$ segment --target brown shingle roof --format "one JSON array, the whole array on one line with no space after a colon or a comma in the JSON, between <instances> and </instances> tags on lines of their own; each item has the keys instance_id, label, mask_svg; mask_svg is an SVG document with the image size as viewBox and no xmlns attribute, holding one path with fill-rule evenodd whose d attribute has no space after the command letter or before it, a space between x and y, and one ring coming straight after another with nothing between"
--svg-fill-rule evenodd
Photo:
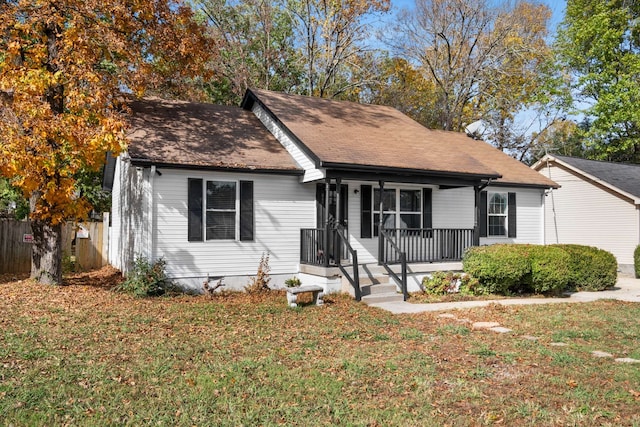
<instances>
[{"instance_id":1,"label":"brown shingle roof","mask_svg":"<svg viewBox=\"0 0 640 427\"><path fill-rule=\"evenodd\" d=\"M263 90L252 90L259 101L279 120L324 164L343 164L416 170L428 172L477 175L488 177L503 176L495 182L548 187L556 184L521 163L484 142L471 139L462 133L427 129L399 111L390 107L328 100L319 98L285 94Z\"/></svg>"},{"instance_id":2,"label":"brown shingle roof","mask_svg":"<svg viewBox=\"0 0 640 427\"><path fill-rule=\"evenodd\" d=\"M504 185L513 184L517 186L532 186L550 188L558 188L559 185L542 174L532 169L523 163L506 154L487 143L483 141L475 140L461 133L453 132L446 133L458 135L455 139L459 145L459 149L467 153L488 166L500 172L502 177L492 182Z\"/></svg>"},{"instance_id":3,"label":"brown shingle roof","mask_svg":"<svg viewBox=\"0 0 640 427\"><path fill-rule=\"evenodd\" d=\"M162 100L157 97L131 102L132 116L130 120L129 145L128 151L133 160L144 161L166 165L267 170L298 171L298 167L284 148L251 112L236 107Z\"/></svg>"}]
</instances>

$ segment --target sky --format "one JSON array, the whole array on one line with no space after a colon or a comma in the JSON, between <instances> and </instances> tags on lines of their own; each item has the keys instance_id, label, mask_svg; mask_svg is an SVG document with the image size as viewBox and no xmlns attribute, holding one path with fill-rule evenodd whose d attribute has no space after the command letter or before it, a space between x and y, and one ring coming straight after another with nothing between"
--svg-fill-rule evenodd
<instances>
[{"instance_id":1,"label":"sky","mask_svg":"<svg viewBox=\"0 0 640 427\"><path fill-rule=\"evenodd\" d=\"M537 0L547 5L552 12L552 16L549 25L550 35L552 36L555 32L557 25L561 22L564 17L564 13L566 5L566 0ZM412 8L415 3L415 0L391 0L393 13L394 13L403 8ZM492 2L498 4L504 3L506 0L489 0Z\"/></svg>"}]
</instances>

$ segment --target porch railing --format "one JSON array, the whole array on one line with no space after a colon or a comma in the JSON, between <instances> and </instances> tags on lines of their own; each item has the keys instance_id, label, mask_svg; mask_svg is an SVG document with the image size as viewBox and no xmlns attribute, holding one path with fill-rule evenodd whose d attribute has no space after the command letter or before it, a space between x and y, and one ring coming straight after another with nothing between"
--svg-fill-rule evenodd
<instances>
[{"instance_id":1,"label":"porch railing","mask_svg":"<svg viewBox=\"0 0 640 427\"><path fill-rule=\"evenodd\" d=\"M403 228L399 229L384 229L387 238L383 239L382 246L383 257L380 261L389 264L397 264L401 262L400 255L405 254L407 263L428 263L446 261L460 261L466 249L474 245L474 229L440 229Z\"/></svg>"},{"instance_id":2,"label":"porch railing","mask_svg":"<svg viewBox=\"0 0 640 427\"><path fill-rule=\"evenodd\" d=\"M345 230L341 225L332 225L327 234L325 230L320 228L312 229L301 229L300 252L300 263L328 267L338 267L353 287L356 300L361 301L361 292L359 280L358 261L357 251L352 248ZM350 265L352 269L351 273L347 268Z\"/></svg>"},{"instance_id":3,"label":"porch railing","mask_svg":"<svg viewBox=\"0 0 640 427\"><path fill-rule=\"evenodd\" d=\"M329 266L331 261L325 249L325 229L321 228L317 228L313 229L301 229L300 252L300 263L322 266Z\"/></svg>"}]
</instances>

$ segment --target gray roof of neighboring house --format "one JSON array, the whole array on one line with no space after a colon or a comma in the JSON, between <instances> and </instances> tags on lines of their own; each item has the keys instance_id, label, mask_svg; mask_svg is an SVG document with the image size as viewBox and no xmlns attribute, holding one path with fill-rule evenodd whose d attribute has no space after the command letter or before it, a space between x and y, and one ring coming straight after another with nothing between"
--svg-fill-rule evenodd
<instances>
[{"instance_id":1,"label":"gray roof of neighboring house","mask_svg":"<svg viewBox=\"0 0 640 427\"><path fill-rule=\"evenodd\" d=\"M640 165L591 160L566 156L552 155L550 156L603 181L619 189L636 197L640 197Z\"/></svg>"}]
</instances>

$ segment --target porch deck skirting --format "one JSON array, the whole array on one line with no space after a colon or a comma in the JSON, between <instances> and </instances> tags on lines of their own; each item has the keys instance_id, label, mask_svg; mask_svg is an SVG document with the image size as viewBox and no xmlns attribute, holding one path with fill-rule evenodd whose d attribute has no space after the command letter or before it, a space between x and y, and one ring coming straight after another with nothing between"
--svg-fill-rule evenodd
<instances>
[{"instance_id":1,"label":"porch deck skirting","mask_svg":"<svg viewBox=\"0 0 640 427\"><path fill-rule=\"evenodd\" d=\"M399 229L384 229L402 253L404 252L407 263L426 263L460 261L466 249L474 245L474 229L410 228L403 228ZM301 229L300 263L323 266L336 265L336 256L334 248L338 248L333 229L328 231L322 228ZM400 263L400 253L394 248L392 243L385 240L382 250L382 257L379 261L388 264L395 264ZM344 259L344 250L339 258Z\"/></svg>"}]
</instances>

